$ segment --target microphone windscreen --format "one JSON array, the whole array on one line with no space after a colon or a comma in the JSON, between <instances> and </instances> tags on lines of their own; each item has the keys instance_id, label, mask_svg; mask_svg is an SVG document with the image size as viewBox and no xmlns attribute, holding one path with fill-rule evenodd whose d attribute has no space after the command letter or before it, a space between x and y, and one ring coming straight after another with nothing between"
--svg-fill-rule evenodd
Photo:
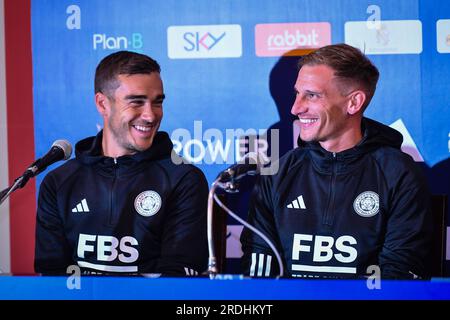
<instances>
[{"instance_id":1,"label":"microphone windscreen","mask_svg":"<svg viewBox=\"0 0 450 320\"><path fill-rule=\"evenodd\" d=\"M72 148L71 143L66 140L62 139L60 140L56 140L52 145L53 148L55 146L63 150L64 154L64 160L66 160L70 158L72 153Z\"/></svg>"}]
</instances>

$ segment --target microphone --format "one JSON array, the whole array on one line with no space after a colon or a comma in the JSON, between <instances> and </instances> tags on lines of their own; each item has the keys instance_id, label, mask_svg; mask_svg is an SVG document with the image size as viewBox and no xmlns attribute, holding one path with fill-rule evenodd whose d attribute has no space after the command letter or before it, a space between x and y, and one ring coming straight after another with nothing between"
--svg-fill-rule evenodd
<instances>
[{"instance_id":1,"label":"microphone","mask_svg":"<svg viewBox=\"0 0 450 320\"><path fill-rule=\"evenodd\" d=\"M224 190L230 193L238 192L238 180L247 175L256 175L260 173L260 170L263 164L260 157L259 153L252 152L246 154L239 162L231 166L225 170L218 174L218 179L220 183L225 183Z\"/></svg>"},{"instance_id":2,"label":"microphone","mask_svg":"<svg viewBox=\"0 0 450 320\"><path fill-rule=\"evenodd\" d=\"M65 160L69 159L72 153L72 147L70 143L66 140L56 140L52 145L50 150L43 157L38 159L27 169L23 175L25 179L25 177L28 179L33 177L37 175L46 169L50 165L56 162L64 159Z\"/></svg>"},{"instance_id":3,"label":"microphone","mask_svg":"<svg viewBox=\"0 0 450 320\"><path fill-rule=\"evenodd\" d=\"M65 160L69 159L72 153L72 147L70 143L66 140L56 140L52 145L50 150L43 157L38 159L30 165L30 167L19 177L15 180L13 185L0 192L0 204L2 204L11 193L19 188L23 188L25 186L29 179L35 176L46 169L50 165L60 160Z\"/></svg>"}]
</instances>

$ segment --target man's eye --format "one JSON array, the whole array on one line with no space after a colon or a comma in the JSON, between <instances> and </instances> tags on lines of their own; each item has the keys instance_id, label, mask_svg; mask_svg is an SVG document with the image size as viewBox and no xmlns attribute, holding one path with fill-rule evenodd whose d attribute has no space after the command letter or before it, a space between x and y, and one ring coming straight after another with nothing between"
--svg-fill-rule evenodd
<instances>
[{"instance_id":1,"label":"man's eye","mask_svg":"<svg viewBox=\"0 0 450 320\"><path fill-rule=\"evenodd\" d=\"M155 101L154 104L154 105L161 106L163 104L163 100L157 100L159 101Z\"/></svg>"},{"instance_id":2,"label":"man's eye","mask_svg":"<svg viewBox=\"0 0 450 320\"><path fill-rule=\"evenodd\" d=\"M140 106L144 104L144 101L140 100L134 100L129 103L133 106Z\"/></svg>"}]
</instances>

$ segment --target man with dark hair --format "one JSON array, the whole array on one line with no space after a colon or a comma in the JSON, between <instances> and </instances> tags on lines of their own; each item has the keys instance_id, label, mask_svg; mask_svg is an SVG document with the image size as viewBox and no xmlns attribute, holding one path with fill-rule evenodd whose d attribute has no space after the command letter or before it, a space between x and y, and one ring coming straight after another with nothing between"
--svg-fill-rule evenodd
<instances>
[{"instance_id":1,"label":"man with dark hair","mask_svg":"<svg viewBox=\"0 0 450 320\"><path fill-rule=\"evenodd\" d=\"M388 278L410 279L427 277L427 255L430 250L432 225L429 207L429 194L424 177L410 156L401 151L402 137L399 132L373 120L363 117L363 113L374 94L379 75L377 68L357 49L345 44L324 46L302 58L295 86L297 94L290 113L298 117L300 125L298 147L281 158L278 172L273 175L261 176L256 184L251 201L248 220L267 236L277 249L286 276L309 278L354 278L373 275ZM244 254L243 261L244 272L252 276L277 276L280 271L276 256L267 244L258 236L244 228L241 239Z\"/></svg>"},{"instance_id":2,"label":"man with dark hair","mask_svg":"<svg viewBox=\"0 0 450 320\"><path fill-rule=\"evenodd\" d=\"M35 264L36 272L46 274L65 274L69 265L78 265L84 274L135 274L148 273L169 276L190 276L200 274L207 266L206 213L208 186L203 173L194 166L187 164L174 165L173 145L167 133L158 131L163 114L163 101L165 97L158 62L145 55L121 50L106 57L97 66L95 77L95 101L97 109L104 121L104 128L95 136L79 141L76 145L76 157L47 174L40 188L37 214Z\"/></svg>"}]
</instances>

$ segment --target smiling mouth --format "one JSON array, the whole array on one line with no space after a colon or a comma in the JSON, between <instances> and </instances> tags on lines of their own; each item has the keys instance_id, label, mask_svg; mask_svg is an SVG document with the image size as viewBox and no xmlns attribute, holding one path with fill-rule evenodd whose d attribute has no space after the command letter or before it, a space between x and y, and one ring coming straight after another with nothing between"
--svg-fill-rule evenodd
<instances>
[{"instance_id":1,"label":"smiling mouth","mask_svg":"<svg viewBox=\"0 0 450 320\"><path fill-rule=\"evenodd\" d=\"M299 118L300 123L303 124L310 124L314 123L318 121L318 118Z\"/></svg>"},{"instance_id":2,"label":"smiling mouth","mask_svg":"<svg viewBox=\"0 0 450 320\"><path fill-rule=\"evenodd\" d=\"M146 126L136 125L132 125L132 127L141 132L147 132L152 131L150 130L154 127L152 126Z\"/></svg>"}]
</instances>

